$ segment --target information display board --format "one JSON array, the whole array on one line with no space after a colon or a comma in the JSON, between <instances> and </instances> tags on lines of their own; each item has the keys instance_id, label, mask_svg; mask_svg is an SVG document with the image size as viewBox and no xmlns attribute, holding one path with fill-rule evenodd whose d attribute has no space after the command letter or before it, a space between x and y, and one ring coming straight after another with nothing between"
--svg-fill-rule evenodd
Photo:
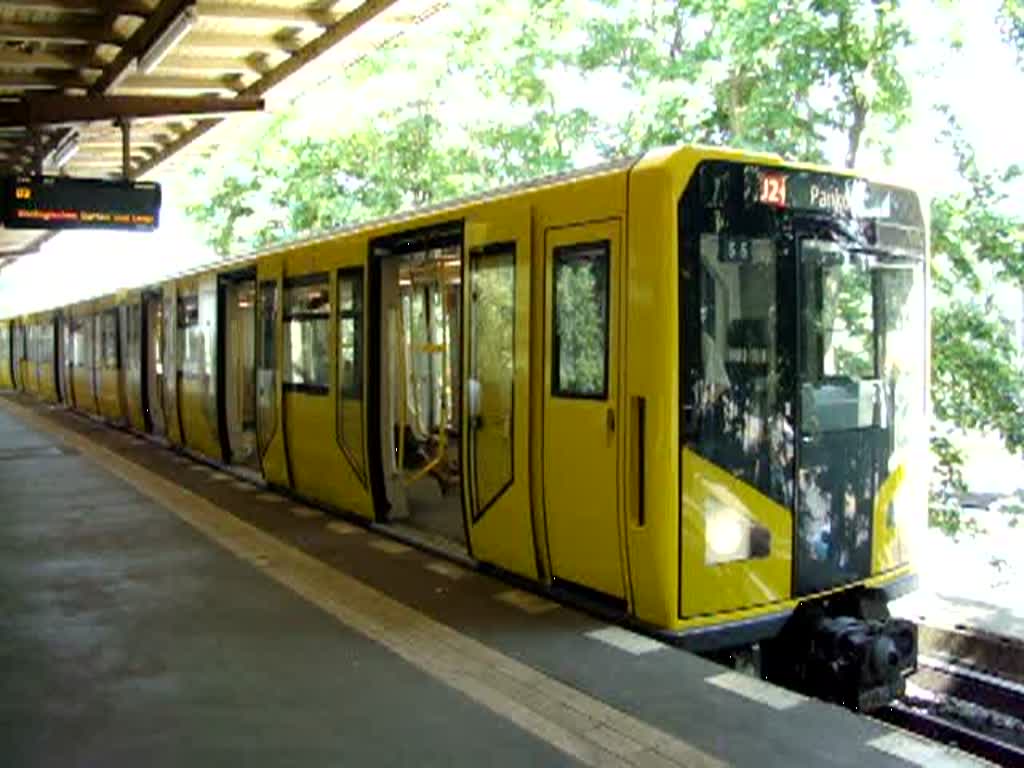
<instances>
[{"instance_id":1,"label":"information display board","mask_svg":"<svg viewBox=\"0 0 1024 768\"><path fill-rule=\"evenodd\" d=\"M161 189L158 183L45 176L22 176L4 178L0 211L4 226L11 229L119 229L139 231L152 231L158 227L161 201Z\"/></svg>"}]
</instances>

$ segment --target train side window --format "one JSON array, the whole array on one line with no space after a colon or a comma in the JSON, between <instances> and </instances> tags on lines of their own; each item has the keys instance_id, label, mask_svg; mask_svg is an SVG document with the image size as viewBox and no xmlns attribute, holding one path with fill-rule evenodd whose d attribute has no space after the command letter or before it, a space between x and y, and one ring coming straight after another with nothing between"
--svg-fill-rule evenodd
<instances>
[{"instance_id":1,"label":"train side window","mask_svg":"<svg viewBox=\"0 0 1024 768\"><path fill-rule=\"evenodd\" d=\"M554 250L554 281L552 393L556 397L571 398L605 399L608 391L608 319L610 242L604 241L560 247Z\"/></svg>"},{"instance_id":2,"label":"train side window","mask_svg":"<svg viewBox=\"0 0 1024 768\"><path fill-rule=\"evenodd\" d=\"M493 244L470 252L470 337L468 390L470 423L469 439L473 460L475 495L474 519L478 519L513 481L514 465L515 305L516 299L515 242Z\"/></svg>"},{"instance_id":3,"label":"train side window","mask_svg":"<svg viewBox=\"0 0 1024 768\"><path fill-rule=\"evenodd\" d=\"M199 298L197 294L193 294L180 297L178 301L178 320L177 325L180 330L176 335L178 372L185 378L194 378L201 375L201 359L204 352L200 347L202 343L202 333L195 330L199 322Z\"/></svg>"},{"instance_id":4,"label":"train side window","mask_svg":"<svg viewBox=\"0 0 1024 768\"><path fill-rule=\"evenodd\" d=\"M321 273L286 281L284 300L284 372L283 383L286 389L319 395L328 393L330 381L328 340L331 314L328 275Z\"/></svg>"},{"instance_id":5,"label":"train side window","mask_svg":"<svg viewBox=\"0 0 1024 768\"><path fill-rule=\"evenodd\" d=\"M71 316L68 323L70 338L69 353L70 367L80 367L82 364L82 349L84 345L84 333L81 320Z\"/></svg>"},{"instance_id":6,"label":"train side window","mask_svg":"<svg viewBox=\"0 0 1024 768\"><path fill-rule=\"evenodd\" d=\"M340 270L337 275L338 317L338 383L337 434L343 451L350 461L358 477L365 482L363 453L363 268Z\"/></svg>"},{"instance_id":7,"label":"train side window","mask_svg":"<svg viewBox=\"0 0 1024 768\"><path fill-rule=\"evenodd\" d=\"M50 365L54 362L53 358L54 348L54 330L52 322L40 326L39 355L39 362Z\"/></svg>"},{"instance_id":8,"label":"train side window","mask_svg":"<svg viewBox=\"0 0 1024 768\"><path fill-rule=\"evenodd\" d=\"M118 365L117 322L117 309L104 312L102 316L101 337L101 346L102 366L107 369L116 369Z\"/></svg>"}]
</instances>

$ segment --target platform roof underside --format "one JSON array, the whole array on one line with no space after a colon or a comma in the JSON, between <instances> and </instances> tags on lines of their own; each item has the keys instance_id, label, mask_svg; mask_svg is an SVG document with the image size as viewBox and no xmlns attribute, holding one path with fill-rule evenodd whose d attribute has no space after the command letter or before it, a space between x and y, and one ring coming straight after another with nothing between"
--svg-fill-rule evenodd
<instances>
[{"instance_id":1,"label":"platform roof underside","mask_svg":"<svg viewBox=\"0 0 1024 768\"><path fill-rule=\"evenodd\" d=\"M73 138L78 150L60 171L71 176L116 178L123 176L122 132L117 117L131 119L129 178L154 178L173 171L176 165L246 130L246 117L234 110L244 110L270 93L285 98L356 61L444 7L442 0L87 0L5 0L0 5L0 177L39 170L40 162ZM179 42L146 74L135 63L182 13L194 14L194 22ZM37 248L52 234L34 230L0 229L0 268ZM175 102L181 101L176 115L138 117ZM55 171L43 164L43 172Z\"/></svg>"}]
</instances>

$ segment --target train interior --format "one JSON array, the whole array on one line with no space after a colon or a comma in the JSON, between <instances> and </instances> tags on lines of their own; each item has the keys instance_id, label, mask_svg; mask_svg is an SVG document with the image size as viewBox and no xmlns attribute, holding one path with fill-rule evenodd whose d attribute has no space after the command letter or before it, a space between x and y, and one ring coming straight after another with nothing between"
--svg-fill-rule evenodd
<instances>
[{"instance_id":1,"label":"train interior","mask_svg":"<svg viewBox=\"0 0 1024 768\"><path fill-rule=\"evenodd\" d=\"M460 242L428 240L417 246L396 249L380 260L381 322L381 442L386 491L390 508L389 520L465 549L466 544L462 505L460 352L462 344L462 246Z\"/></svg>"},{"instance_id":2,"label":"train interior","mask_svg":"<svg viewBox=\"0 0 1024 768\"><path fill-rule=\"evenodd\" d=\"M223 332L224 346L223 371L223 410L230 463L256 471L260 468L256 445L256 317L255 306L256 284L254 275L248 274L237 277L230 277L222 281Z\"/></svg>"}]
</instances>

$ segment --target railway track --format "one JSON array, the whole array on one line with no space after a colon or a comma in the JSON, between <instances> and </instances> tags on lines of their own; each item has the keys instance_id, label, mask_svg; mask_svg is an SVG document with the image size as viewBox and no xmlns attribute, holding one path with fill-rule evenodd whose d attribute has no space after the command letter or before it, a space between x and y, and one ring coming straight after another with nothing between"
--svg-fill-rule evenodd
<instances>
[{"instance_id":1,"label":"railway track","mask_svg":"<svg viewBox=\"0 0 1024 768\"><path fill-rule=\"evenodd\" d=\"M1024 767L1024 685L948 661L922 656L919 660L919 671L908 680L908 694L902 700L874 713L877 718L930 739L951 745L1000 765Z\"/></svg>"}]
</instances>

